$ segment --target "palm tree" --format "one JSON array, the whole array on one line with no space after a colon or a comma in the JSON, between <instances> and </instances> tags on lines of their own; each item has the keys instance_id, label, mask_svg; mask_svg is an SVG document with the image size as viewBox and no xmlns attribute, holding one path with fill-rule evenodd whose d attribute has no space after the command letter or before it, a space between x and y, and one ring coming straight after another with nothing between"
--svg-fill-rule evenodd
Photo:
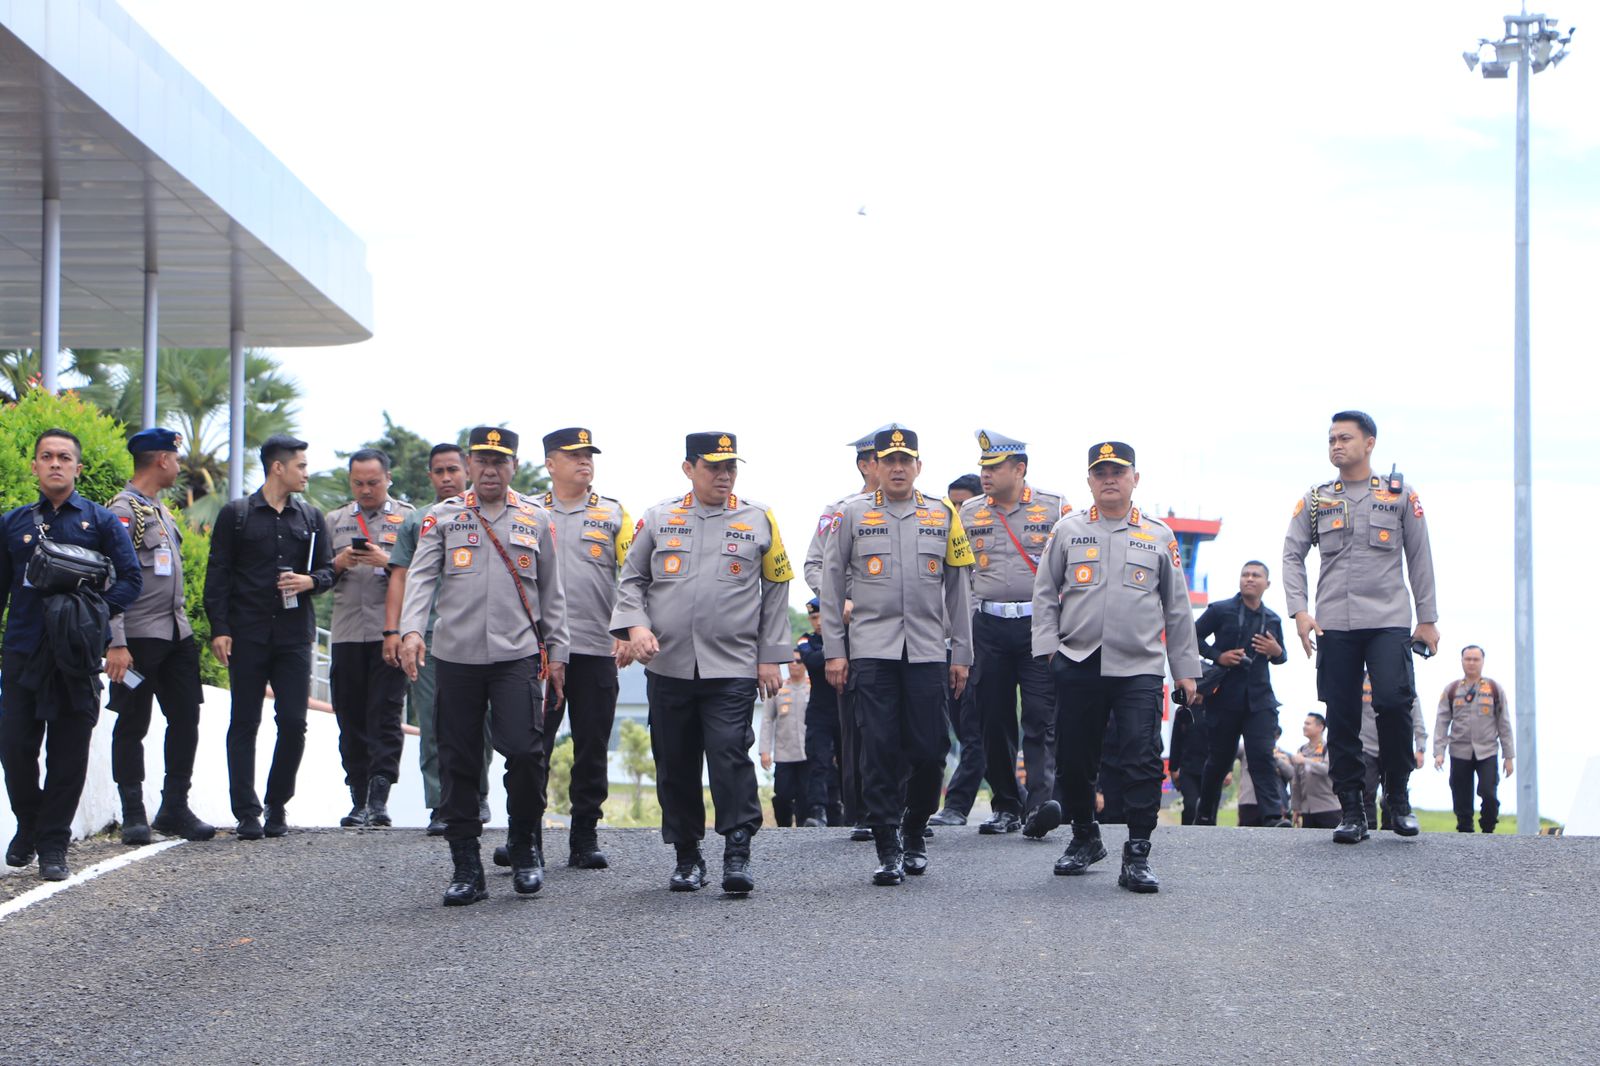
<instances>
[{"instance_id":1,"label":"palm tree","mask_svg":"<svg viewBox=\"0 0 1600 1066\"><path fill-rule=\"evenodd\" d=\"M60 371L63 381L83 393L105 386L114 379L123 353L96 349L66 351ZM42 373L38 352L32 349L0 349L0 403L15 403L30 389L39 385ZM84 395L98 406L100 402Z\"/></svg>"},{"instance_id":2,"label":"palm tree","mask_svg":"<svg viewBox=\"0 0 1600 1066\"><path fill-rule=\"evenodd\" d=\"M179 503L196 521L209 521L227 496L228 405L230 384L229 355L227 349L163 349L158 369L159 389L171 397L163 423L181 434ZM270 435L294 431L299 385L284 375L274 358L259 349L245 350L245 446L253 451ZM208 497L212 498L204 508L196 508Z\"/></svg>"}]
</instances>

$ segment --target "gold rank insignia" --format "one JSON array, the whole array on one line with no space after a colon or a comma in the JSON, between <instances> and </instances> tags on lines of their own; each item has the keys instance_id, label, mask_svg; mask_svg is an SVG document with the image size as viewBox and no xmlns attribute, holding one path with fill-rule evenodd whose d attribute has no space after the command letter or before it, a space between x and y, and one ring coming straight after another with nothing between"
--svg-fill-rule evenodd
<instances>
[{"instance_id":1,"label":"gold rank insignia","mask_svg":"<svg viewBox=\"0 0 1600 1066\"><path fill-rule=\"evenodd\" d=\"M740 531L751 531L754 527L748 524L740 522L732 522L728 524L728 528Z\"/></svg>"}]
</instances>

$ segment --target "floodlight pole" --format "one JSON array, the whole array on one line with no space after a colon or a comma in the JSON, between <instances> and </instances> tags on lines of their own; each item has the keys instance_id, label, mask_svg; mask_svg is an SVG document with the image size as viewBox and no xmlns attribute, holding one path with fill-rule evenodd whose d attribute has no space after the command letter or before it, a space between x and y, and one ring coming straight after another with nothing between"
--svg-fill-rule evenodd
<instances>
[{"instance_id":1,"label":"floodlight pole","mask_svg":"<svg viewBox=\"0 0 1600 1066\"><path fill-rule=\"evenodd\" d=\"M1540 825L1537 780L1536 692L1533 584L1529 257L1529 136L1530 26L1543 26L1543 15L1505 16L1508 37L1514 25L1518 41L1515 185L1514 432L1514 610L1516 675L1515 704L1518 761L1517 828L1520 835L1538 834Z\"/></svg>"}]
</instances>

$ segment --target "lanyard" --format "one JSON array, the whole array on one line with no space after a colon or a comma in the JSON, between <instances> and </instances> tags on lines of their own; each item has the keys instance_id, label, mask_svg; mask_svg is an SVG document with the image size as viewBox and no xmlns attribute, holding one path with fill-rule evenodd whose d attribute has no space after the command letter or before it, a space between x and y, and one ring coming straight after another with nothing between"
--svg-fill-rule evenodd
<instances>
[{"instance_id":1,"label":"lanyard","mask_svg":"<svg viewBox=\"0 0 1600 1066\"><path fill-rule=\"evenodd\" d=\"M372 540L368 528L361 511L359 504L353 504L353 511L360 529L363 537L370 541Z\"/></svg>"},{"instance_id":2,"label":"lanyard","mask_svg":"<svg viewBox=\"0 0 1600 1066\"><path fill-rule=\"evenodd\" d=\"M1003 512L996 507L994 512L1010 538L1017 550L1029 567L1032 573L1037 574L1037 565L1031 555L1027 553L1020 541L1010 527Z\"/></svg>"},{"instance_id":3,"label":"lanyard","mask_svg":"<svg viewBox=\"0 0 1600 1066\"><path fill-rule=\"evenodd\" d=\"M539 647L541 659L541 680L546 676L546 669L543 664L544 648L526 591L522 585L519 573L489 522L483 515L478 506L474 503L471 508L485 534L498 553L513 582Z\"/></svg>"}]
</instances>

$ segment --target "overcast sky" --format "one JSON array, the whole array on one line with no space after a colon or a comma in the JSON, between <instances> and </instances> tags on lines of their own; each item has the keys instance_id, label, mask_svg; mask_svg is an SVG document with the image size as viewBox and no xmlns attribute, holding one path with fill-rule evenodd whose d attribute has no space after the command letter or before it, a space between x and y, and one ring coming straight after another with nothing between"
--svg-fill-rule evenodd
<instances>
[{"instance_id":1,"label":"overcast sky","mask_svg":"<svg viewBox=\"0 0 1600 1066\"><path fill-rule=\"evenodd\" d=\"M1417 670L1429 718L1466 642L1488 648L1487 672L1512 687L1511 361L1514 81L1487 82L1464 68L1460 51L1500 31L1507 3L1289 5L585 4L122 0L133 15L367 242L376 300L375 339L355 347L276 353L307 390L300 422L317 466L381 430L381 413L438 440L473 422L505 422L532 441L554 426L586 424L602 447L598 485L634 510L679 490L683 432L727 428L748 458L739 491L774 506L793 553L802 552L822 506L854 486L849 440L890 419L920 430L930 491L973 467L979 426L1030 441L1033 481L1085 502L1084 451L1100 438L1125 439L1137 447L1146 509L1223 518L1221 537L1199 555L1215 596L1231 594L1240 562L1257 555L1275 564L1295 497L1326 476L1327 415L1352 405L1372 412L1380 427L1376 466L1395 465L1418 486L1433 532L1444 654ZM1583 767L1600 746L1575 534L1596 525L1595 258L1600 232L1600 50L1578 36L1571 61L1534 79L1532 270L1542 811L1568 817ZM1315 701L1313 670L1297 649L1275 675L1288 745ZM1430 768L1415 780L1424 806L1449 807L1448 788ZM1581 24L1589 3L1552 13Z\"/></svg>"}]
</instances>

